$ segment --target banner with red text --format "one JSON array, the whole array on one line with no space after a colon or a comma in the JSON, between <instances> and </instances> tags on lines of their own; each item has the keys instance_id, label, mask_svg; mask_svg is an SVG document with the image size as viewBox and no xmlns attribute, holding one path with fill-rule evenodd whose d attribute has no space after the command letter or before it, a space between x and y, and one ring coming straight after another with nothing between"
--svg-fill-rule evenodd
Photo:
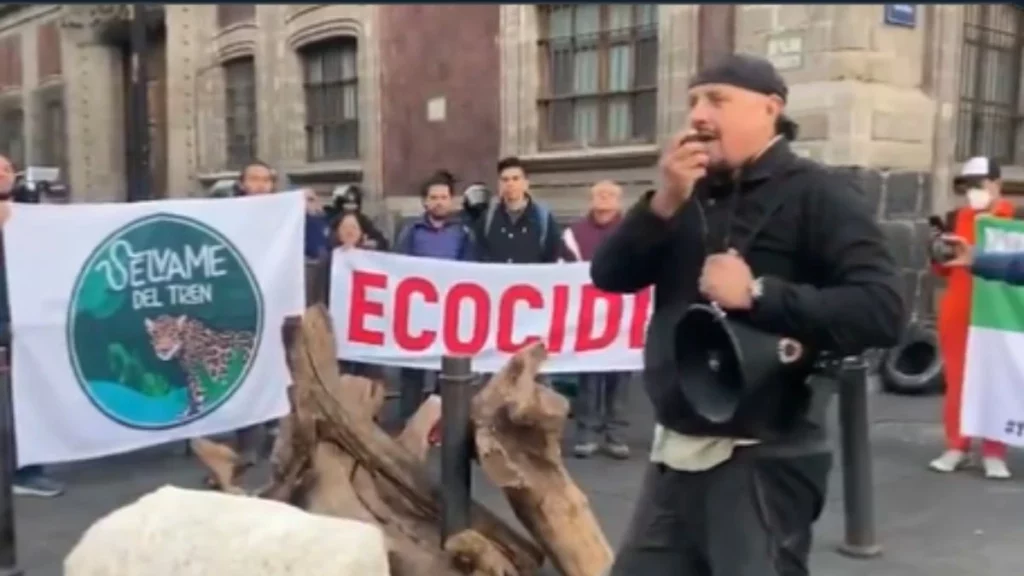
<instances>
[{"instance_id":1,"label":"banner with red text","mask_svg":"<svg viewBox=\"0 0 1024 576\"><path fill-rule=\"evenodd\" d=\"M514 352L536 339L545 343L550 355L543 372L561 373L639 370L642 366L642 349L651 306L651 291L632 296L603 293L591 285L587 263L520 265L473 263L429 259L361 250L336 251L331 276L330 307L336 333L339 359L412 368L439 369L442 355L472 356L475 372L496 372Z\"/></svg>"}]
</instances>

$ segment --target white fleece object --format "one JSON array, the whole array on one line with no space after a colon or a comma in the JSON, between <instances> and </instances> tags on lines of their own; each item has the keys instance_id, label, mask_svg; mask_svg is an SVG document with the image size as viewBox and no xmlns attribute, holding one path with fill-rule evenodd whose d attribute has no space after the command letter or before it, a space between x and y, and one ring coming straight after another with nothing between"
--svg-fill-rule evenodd
<instances>
[{"instance_id":1,"label":"white fleece object","mask_svg":"<svg viewBox=\"0 0 1024 576\"><path fill-rule=\"evenodd\" d=\"M314 515L280 502L214 492L189 490L165 486L103 517L90 527L65 559L64 576L390 576L385 538L378 527L358 521Z\"/></svg>"}]
</instances>

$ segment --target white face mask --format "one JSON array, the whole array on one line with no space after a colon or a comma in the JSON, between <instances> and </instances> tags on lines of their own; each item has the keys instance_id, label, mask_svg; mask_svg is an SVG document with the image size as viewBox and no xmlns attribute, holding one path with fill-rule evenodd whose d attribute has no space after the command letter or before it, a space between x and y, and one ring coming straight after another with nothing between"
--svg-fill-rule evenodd
<instances>
[{"instance_id":1,"label":"white face mask","mask_svg":"<svg viewBox=\"0 0 1024 576\"><path fill-rule=\"evenodd\" d=\"M984 188L972 188L966 191L967 202L970 207L975 210L984 210L990 206L992 199L992 195L990 191Z\"/></svg>"}]
</instances>

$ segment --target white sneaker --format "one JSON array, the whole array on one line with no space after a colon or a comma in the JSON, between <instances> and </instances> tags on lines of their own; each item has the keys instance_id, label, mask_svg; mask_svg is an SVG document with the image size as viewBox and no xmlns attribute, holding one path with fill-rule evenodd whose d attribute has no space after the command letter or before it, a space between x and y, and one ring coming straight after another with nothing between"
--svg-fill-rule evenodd
<instances>
[{"instance_id":1,"label":"white sneaker","mask_svg":"<svg viewBox=\"0 0 1024 576\"><path fill-rule=\"evenodd\" d=\"M967 460L967 454L963 451L953 449L945 452L938 458L929 463L929 468L934 471L944 473L950 473L955 471L964 465Z\"/></svg>"},{"instance_id":2,"label":"white sneaker","mask_svg":"<svg viewBox=\"0 0 1024 576\"><path fill-rule=\"evenodd\" d=\"M987 457L983 459L983 466L985 477L989 479L996 479L1003 480L1011 478L1011 473L1008 468L1006 463L1003 459L995 457Z\"/></svg>"}]
</instances>

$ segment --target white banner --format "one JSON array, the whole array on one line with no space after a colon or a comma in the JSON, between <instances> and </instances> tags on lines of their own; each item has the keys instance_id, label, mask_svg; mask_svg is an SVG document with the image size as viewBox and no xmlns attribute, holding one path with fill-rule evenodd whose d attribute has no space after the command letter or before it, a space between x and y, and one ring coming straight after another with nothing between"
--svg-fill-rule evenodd
<instances>
[{"instance_id":1,"label":"white banner","mask_svg":"<svg viewBox=\"0 0 1024 576\"><path fill-rule=\"evenodd\" d=\"M531 341L542 340L551 355L543 370L548 373L561 373L639 370L642 366L642 349L651 306L651 291L634 296L609 294L592 287L587 263L520 265L466 263L356 250L335 252L331 276L330 307L335 327L339 358L367 363L439 370L442 355L472 356L475 372L494 372L515 352Z\"/></svg>"},{"instance_id":2,"label":"white banner","mask_svg":"<svg viewBox=\"0 0 1024 576\"><path fill-rule=\"evenodd\" d=\"M304 309L304 196L299 192L248 198L167 200L129 204L17 205L4 230L7 274L12 314L12 375L18 459L20 465L89 459L171 441L216 434L281 417L287 410L286 386L289 380L280 333L283 319Z\"/></svg>"}]
</instances>

